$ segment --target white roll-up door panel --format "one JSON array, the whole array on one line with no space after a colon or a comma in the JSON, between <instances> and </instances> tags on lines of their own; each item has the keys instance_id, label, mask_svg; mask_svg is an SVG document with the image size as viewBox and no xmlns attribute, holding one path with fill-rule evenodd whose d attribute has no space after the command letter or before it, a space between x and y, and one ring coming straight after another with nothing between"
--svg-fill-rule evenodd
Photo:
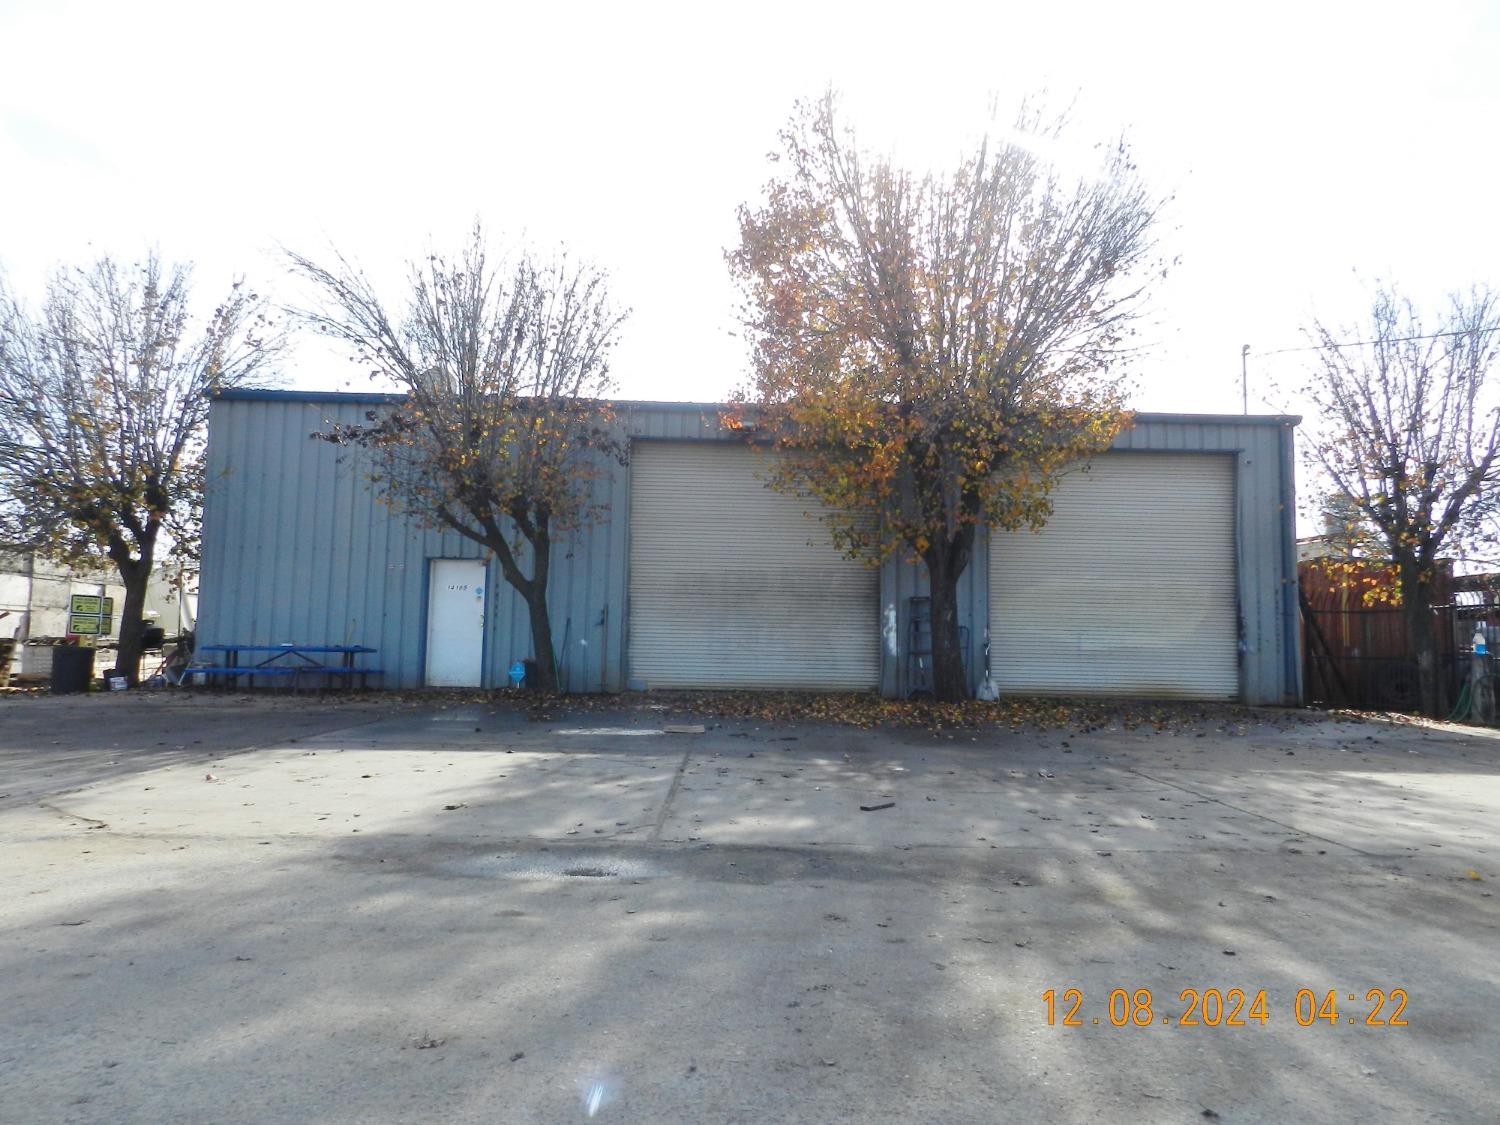
<instances>
[{"instance_id":1,"label":"white roll-up door panel","mask_svg":"<svg viewBox=\"0 0 1500 1125\"><path fill-rule=\"evenodd\" d=\"M991 666L1000 690L1016 693L1111 694L1168 698L1229 699L1239 694L1234 462L1230 455L1113 453L1097 457L1089 470L1070 473L1054 493L1054 514L1039 533L995 531L991 536L990 577Z\"/></svg>"},{"instance_id":2,"label":"white roll-up door panel","mask_svg":"<svg viewBox=\"0 0 1500 1125\"><path fill-rule=\"evenodd\" d=\"M741 446L715 443L639 442L631 458L629 676L651 688L761 688L868 689L877 685L879 674L878 590L875 570L844 558L834 547L822 522L807 513L810 502L769 490L764 484L764 455Z\"/></svg>"}]
</instances>

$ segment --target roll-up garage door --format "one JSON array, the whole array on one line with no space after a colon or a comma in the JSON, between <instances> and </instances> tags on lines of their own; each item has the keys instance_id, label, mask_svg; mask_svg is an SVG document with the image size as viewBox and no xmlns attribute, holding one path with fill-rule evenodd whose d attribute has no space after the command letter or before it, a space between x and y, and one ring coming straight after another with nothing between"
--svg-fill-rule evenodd
<instances>
[{"instance_id":1,"label":"roll-up garage door","mask_svg":"<svg viewBox=\"0 0 1500 1125\"><path fill-rule=\"evenodd\" d=\"M995 531L990 539L990 619L992 674L1003 691L1021 693L1115 694L1171 698L1220 699L1236 697L1239 690L1233 458L1229 455L1116 453L1097 457L1088 471L1071 472L1054 492L1054 514L1040 533Z\"/></svg>"},{"instance_id":2,"label":"roll-up garage door","mask_svg":"<svg viewBox=\"0 0 1500 1125\"><path fill-rule=\"evenodd\" d=\"M871 568L841 557L820 521L808 514L809 502L772 491L764 486L763 455L741 446L703 443L637 442L631 461L629 658L630 678L651 687L867 689L877 685L879 673L877 573Z\"/></svg>"}]
</instances>

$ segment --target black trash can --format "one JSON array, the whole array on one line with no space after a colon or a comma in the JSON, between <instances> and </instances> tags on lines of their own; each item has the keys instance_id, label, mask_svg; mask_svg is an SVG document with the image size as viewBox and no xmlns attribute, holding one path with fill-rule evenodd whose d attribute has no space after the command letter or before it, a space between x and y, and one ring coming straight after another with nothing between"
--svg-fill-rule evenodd
<instances>
[{"instance_id":1,"label":"black trash can","mask_svg":"<svg viewBox=\"0 0 1500 1125\"><path fill-rule=\"evenodd\" d=\"M83 693L89 691L93 677L95 649L87 646L62 645L53 647L50 685L52 693Z\"/></svg>"}]
</instances>

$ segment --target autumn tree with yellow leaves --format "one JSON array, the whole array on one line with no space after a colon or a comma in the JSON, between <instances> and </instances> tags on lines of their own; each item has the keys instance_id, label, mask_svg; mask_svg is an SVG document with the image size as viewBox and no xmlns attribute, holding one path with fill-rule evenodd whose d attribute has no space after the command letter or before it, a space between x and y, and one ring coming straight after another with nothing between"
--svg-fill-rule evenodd
<instances>
[{"instance_id":1,"label":"autumn tree with yellow leaves","mask_svg":"<svg viewBox=\"0 0 1500 1125\"><path fill-rule=\"evenodd\" d=\"M212 393L253 383L276 358L285 339L260 296L236 282L205 318L194 317L189 267L167 265L153 252L138 264L125 264L105 257L86 267L59 269L50 280L39 310L34 312L0 276L0 547L29 550L68 564L111 564L124 587L116 665L134 685L139 669L147 582L165 550L187 566L196 558L202 494L205 427Z\"/></svg>"},{"instance_id":2,"label":"autumn tree with yellow leaves","mask_svg":"<svg viewBox=\"0 0 1500 1125\"><path fill-rule=\"evenodd\" d=\"M1482 288L1452 296L1436 323L1424 318L1411 300L1388 285L1376 291L1367 321L1339 329L1315 320L1307 331L1316 352L1302 392L1313 407L1309 438L1302 446L1309 468L1329 481L1344 506L1344 533L1356 553L1390 567L1417 665L1422 711L1439 718L1444 710L1444 688L1432 603L1441 560L1469 556L1493 544L1500 507L1500 381L1494 372L1500 353L1500 296Z\"/></svg>"},{"instance_id":3,"label":"autumn tree with yellow leaves","mask_svg":"<svg viewBox=\"0 0 1500 1125\"><path fill-rule=\"evenodd\" d=\"M1012 132L984 137L947 175L919 175L861 149L830 95L799 107L783 132L778 168L759 204L740 208L740 244L728 257L746 296L744 319L754 344L754 380L726 421L781 454L772 460L771 486L819 500L835 542L849 555L875 563L894 554L913 556L925 566L932 602L935 696L948 701L966 697L956 593L981 527L1039 529L1050 515L1049 494L1063 474L1107 447L1128 423L1122 372L1148 285L1166 266L1154 253L1152 231L1163 203L1143 186L1124 141L1097 150L1097 170L1068 176L1045 156L1064 134L1064 122L1023 107Z\"/></svg>"},{"instance_id":4,"label":"autumn tree with yellow leaves","mask_svg":"<svg viewBox=\"0 0 1500 1125\"><path fill-rule=\"evenodd\" d=\"M455 258L434 255L410 265L405 300L388 306L365 273L341 257L328 268L298 254L289 255L295 272L312 282L322 302L299 313L316 330L345 345L372 376L399 387L400 402L367 412L365 424L334 427L313 437L363 446L372 453L371 478L388 504L425 526L452 529L492 553L505 580L522 595L528 607L538 688L557 689L556 658L548 609L548 582L554 544L559 537L599 518L603 508L594 498L594 482L627 454L605 395L612 389L609 360L624 314L611 306L604 272L561 256L543 263L523 253L506 270L488 260L483 231L478 226Z\"/></svg>"}]
</instances>

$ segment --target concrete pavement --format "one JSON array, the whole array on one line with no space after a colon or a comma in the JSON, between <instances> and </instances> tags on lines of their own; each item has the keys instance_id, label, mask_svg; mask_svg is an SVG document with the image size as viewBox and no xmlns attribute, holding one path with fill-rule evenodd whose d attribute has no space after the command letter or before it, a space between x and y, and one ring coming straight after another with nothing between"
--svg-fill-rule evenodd
<instances>
[{"instance_id":1,"label":"concrete pavement","mask_svg":"<svg viewBox=\"0 0 1500 1125\"><path fill-rule=\"evenodd\" d=\"M1500 747L1491 735L1382 724L1270 720L1227 734L1208 724L1144 732L949 733L707 721L705 734L667 734L648 712L590 713L535 723L477 705L170 703L130 699L0 701L0 1121L1205 1121L1495 1120L1500 924ZM1242 1027L1179 1027L1183 989L1267 991L1269 1019ZM1407 992L1406 1028L1365 1026L1368 989ZM1110 991L1152 990L1150 1026L1110 1026ZM1297 1024L1297 990L1337 994L1338 1023ZM1081 989L1080 1027L1048 1026L1042 993Z\"/></svg>"}]
</instances>

